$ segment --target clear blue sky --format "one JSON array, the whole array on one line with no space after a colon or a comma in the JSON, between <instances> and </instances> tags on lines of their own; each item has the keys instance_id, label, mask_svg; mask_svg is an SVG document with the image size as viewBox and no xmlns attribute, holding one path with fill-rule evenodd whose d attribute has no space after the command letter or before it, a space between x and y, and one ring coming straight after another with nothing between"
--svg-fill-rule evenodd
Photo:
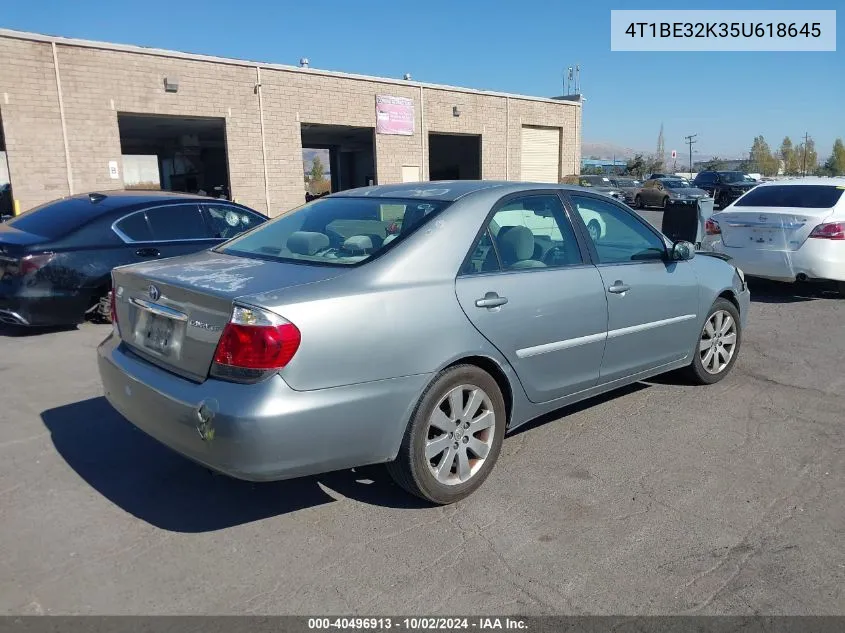
<instances>
[{"instance_id":1,"label":"clear blue sky","mask_svg":"<svg viewBox=\"0 0 845 633\"><path fill-rule=\"evenodd\" d=\"M747 152L755 135L762 133L774 148L788 134L796 144L805 131L815 138L820 157L827 157L835 137L845 137L845 49L842 1L818 0L812 3L750 0L737 5L733 2L650 2L534 0L433 0L394 2L382 0L237 0L140 0L134 3L117 0L22 0L5 2L0 17L0 27L269 62L296 64L302 55L310 58L312 67L399 78L409 71L415 80L552 97L561 93L565 67L580 62L582 90L586 96L583 136L585 142L608 142L653 152L661 121L665 124L666 150L676 149L685 157L684 134L699 133L698 152L733 157ZM795 9L838 9L839 51L827 53L635 53L610 51L609 25L611 8L661 9L668 8Z\"/></svg>"}]
</instances>

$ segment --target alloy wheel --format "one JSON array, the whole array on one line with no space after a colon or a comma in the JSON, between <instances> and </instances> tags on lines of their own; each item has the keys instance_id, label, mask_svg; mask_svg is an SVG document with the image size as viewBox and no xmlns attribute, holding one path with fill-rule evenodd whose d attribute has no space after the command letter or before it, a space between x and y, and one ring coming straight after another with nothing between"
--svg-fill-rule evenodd
<instances>
[{"instance_id":1,"label":"alloy wheel","mask_svg":"<svg viewBox=\"0 0 845 633\"><path fill-rule=\"evenodd\" d=\"M476 386L464 384L454 387L442 398L429 417L425 448L425 459L431 472L439 483L446 485L462 484L470 480L482 467L493 445L497 421L490 396L482 389Z\"/></svg>"},{"instance_id":2,"label":"alloy wheel","mask_svg":"<svg viewBox=\"0 0 845 633\"><path fill-rule=\"evenodd\" d=\"M699 352L703 368L711 375L719 374L729 365L735 353L737 340L737 324L733 317L726 310L717 310L708 318L701 335L699 346Z\"/></svg>"}]
</instances>

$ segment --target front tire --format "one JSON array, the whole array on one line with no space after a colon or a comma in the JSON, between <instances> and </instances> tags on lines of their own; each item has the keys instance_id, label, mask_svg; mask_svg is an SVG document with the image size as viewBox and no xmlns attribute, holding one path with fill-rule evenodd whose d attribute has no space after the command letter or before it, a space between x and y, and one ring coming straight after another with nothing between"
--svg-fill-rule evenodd
<instances>
[{"instance_id":1,"label":"front tire","mask_svg":"<svg viewBox=\"0 0 845 633\"><path fill-rule=\"evenodd\" d=\"M836 286L838 291L839 297L845 299L845 281L838 281Z\"/></svg>"},{"instance_id":2,"label":"front tire","mask_svg":"<svg viewBox=\"0 0 845 633\"><path fill-rule=\"evenodd\" d=\"M589 221L587 225L587 229L590 236L593 242L598 242L601 236L601 226L597 220L594 219Z\"/></svg>"},{"instance_id":3,"label":"front tire","mask_svg":"<svg viewBox=\"0 0 845 633\"><path fill-rule=\"evenodd\" d=\"M410 493L436 504L451 504L467 497L484 483L499 455L506 428L506 409L503 396L497 383L488 373L473 365L459 365L447 369L438 374L423 394L409 422L396 460L387 465L388 471L397 484Z\"/></svg>"},{"instance_id":4,"label":"front tire","mask_svg":"<svg viewBox=\"0 0 845 633\"><path fill-rule=\"evenodd\" d=\"M686 370L687 377L696 384L707 385L721 381L731 370L738 356L742 340L742 332L739 312L734 304L720 297L714 303L709 312L693 350L693 360Z\"/></svg>"},{"instance_id":5,"label":"front tire","mask_svg":"<svg viewBox=\"0 0 845 633\"><path fill-rule=\"evenodd\" d=\"M645 206L640 195L636 195L635 198L635 208L640 209L645 209Z\"/></svg>"}]
</instances>

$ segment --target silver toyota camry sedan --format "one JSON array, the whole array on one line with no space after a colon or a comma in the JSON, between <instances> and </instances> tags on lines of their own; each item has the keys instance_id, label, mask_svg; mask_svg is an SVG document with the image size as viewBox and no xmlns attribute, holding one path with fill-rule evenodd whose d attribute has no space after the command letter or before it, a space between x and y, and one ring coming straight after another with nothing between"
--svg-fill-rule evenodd
<instances>
[{"instance_id":1,"label":"silver toyota camry sedan","mask_svg":"<svg viewBox=\"0 0 845 633\"><path fill-rule=\"evenodd\" d=\"M495 464L506 432L552 410L663 372L682 369L694 383L709 384L725 378L738 358L750 297L742 272L717 254L696 253L688 242L672 243L629 208L610 197L567 186L483 181L458 181L369 187L323 197L203 253L118 268L113 271L113 332L99 347L99 368L107 400L134 425L185 456L212 469L246 480L276 480L383 462L398 483L410 492L440 505L463 499L481 485ZM590 232L586 224L598 217L603 230Z\"/></svg>"}]
</instances>

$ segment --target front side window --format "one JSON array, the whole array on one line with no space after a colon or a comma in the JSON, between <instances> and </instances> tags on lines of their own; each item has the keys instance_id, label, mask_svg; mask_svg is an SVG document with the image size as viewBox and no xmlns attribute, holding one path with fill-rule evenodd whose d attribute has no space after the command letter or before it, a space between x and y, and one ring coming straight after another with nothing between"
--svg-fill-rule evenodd
<instances>
[{"instance_id":1,"label":"front side window","mask_svg":"<svg viewBox=\"0 0 845 633\"><path fill-rule=\"evenodd\" d=\"M570 195L573 205L586 225L591 239L594 244L601 264L605 264L657 260L662 260L665 255L666 247L662 239L657 235L636 216L609 202L586 196ZM600 231L592 230L591 226L598 227Z\"/></svg>"},{"instance_id":2,"label":"front side window","mask_svg":"<svg viewBox=\"0 0 845 633\"><path fill-rule=\"evenodd\" d=\"M234 206L215 204L206 204L205 207L211 228L213 238L230 239L260 224L264 220L260 216Z\"/></svg>"},{"instance_id":3,"label":"front side window","mask_svg":"<svg viewBox=\"0 0 845 633\"><path fill-rule=\"evenodd\" d=\"M559 197L551 194L525 196L509 200L495 212L485 232L473 252L465 272L489 272L497 270L518 270L534 268L554 268L581 264L583 260L574 231L566 216Z\"/></svg>"},{"instance_id":4,"label":"front side window","mask_svg":"<svg viewBox=\"0 0 845 633\"><path fill-rule=\"evenodd\" d=\"M199 205L195 204L179 204L158 207L147 210L146 214L155 241L173 241L211 238L209 232L200 210Z\"/></svg>"},{"instance_id":5,"label":"front side window","mask_svg":"<svg viewBox=\"0 0 845 633\"><path fill-rule=\"evenodd\" d=\"M264 224L257 229L237 237L216 249L223 253L274 260L341 266L357 264L374 258L390 247L393 242L412 233L449 205L448 201L420 199L401 199L358 197L328 197L315 200Z\"/></svg>"}]
</instances>

